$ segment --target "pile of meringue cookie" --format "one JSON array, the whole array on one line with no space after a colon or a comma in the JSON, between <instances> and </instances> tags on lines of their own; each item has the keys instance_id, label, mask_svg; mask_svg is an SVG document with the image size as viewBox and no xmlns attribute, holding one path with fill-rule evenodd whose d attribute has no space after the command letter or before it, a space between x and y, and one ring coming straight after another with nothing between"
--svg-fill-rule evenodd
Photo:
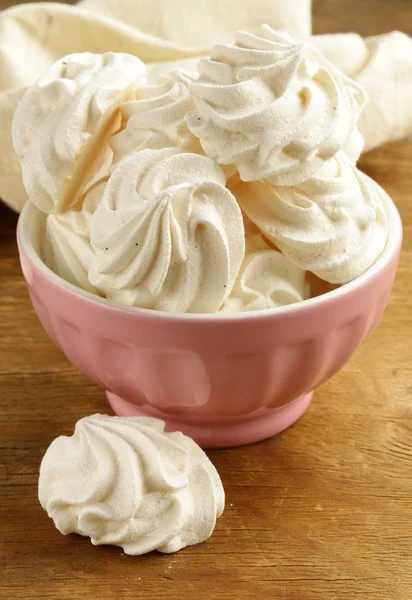
<instances>
[{"instance_id":1,"label":"pile of meringue cookie","mask_svg":"<svg viewBox=\"0 0 412 600\"><path fill-rule=\"evenodd\" d=\"M29 198L46 215L43 260L55 273L80 288L126 305L182 313L234 312L272 308L305 300L311 295L308 272L331 284L345 284L365 272L382 253L389 233L380 199L384 191L355 167L364 143L356 125L367 98L361 87L328 62L316 48L263 25L257 35L239 31L233 44L216 45L209 58L200 60L196 74L177 69L150 82L144 63L130 54L73 54L58 61L29 88L18 107L13 122L13 139Z\"/></svg>"}]
</instances>

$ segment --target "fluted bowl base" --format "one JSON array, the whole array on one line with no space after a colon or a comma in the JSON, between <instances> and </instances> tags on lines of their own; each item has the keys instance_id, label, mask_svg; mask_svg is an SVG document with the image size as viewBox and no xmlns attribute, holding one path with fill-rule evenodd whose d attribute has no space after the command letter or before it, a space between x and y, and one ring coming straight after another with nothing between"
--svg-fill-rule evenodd
<instances>
[{"instance_id":1,"label":"fluted bowl base","mask_svg":"<svg viewBox=\"0 0 412 600\"><path fill-rule=\"evenodd\" d=\"M169 414L159 411L148 405L135 405L125 400L113 393L107 391L106 395L110 405L115 413L120 416L147 416L161 419L166 421L166 431L181 431L192 438L203 448L221 448L247 445L273 436L288 428L298 420L307 409L314 393L310 392L299 397L286 405L274 408L265 407L258 410L255 415L242 420L229 422L213 421L202 421L186 420L177 416L171 418Z\"/></svg>"}]
</instances>

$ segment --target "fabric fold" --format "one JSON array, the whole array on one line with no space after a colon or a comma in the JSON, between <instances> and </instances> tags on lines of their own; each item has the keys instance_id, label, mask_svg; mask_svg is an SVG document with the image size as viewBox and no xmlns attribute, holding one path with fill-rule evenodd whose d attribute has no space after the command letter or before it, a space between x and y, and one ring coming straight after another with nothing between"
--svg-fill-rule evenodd
<instances>
[{"instance_id":1,"label":"fabric fold","mask_svg":"<svg viewBox=\"0 0 412 600\"><path fill-rule=\"evenodd\" d=\"M354 78L367 92L369 100L360 117L358 125L365 140L364 152L370 150L387 142L401 139L412 134L412 39L402 32L394 31L386 34L364 38L354 33L344 34L313 36L313 41L329 60L348 75Z\"/></svg>"},{"instance_id":2,"label":"fabric fold","mask_svg":"<svg viewBox=\"0 0 412 600\"><path fill-rule=\"evenodd\" d=\"M264 23L275 29L283 30L298 38L303 38L311 35L311 0L219 0L149 0L83 0L77 5L121 23L128 24L136 29L154 36L170 44L178 44L192 50L201 46L210 49L217 43L232 40L235 29L243 29L254 32Z\"/></svg>"}]
</instances>

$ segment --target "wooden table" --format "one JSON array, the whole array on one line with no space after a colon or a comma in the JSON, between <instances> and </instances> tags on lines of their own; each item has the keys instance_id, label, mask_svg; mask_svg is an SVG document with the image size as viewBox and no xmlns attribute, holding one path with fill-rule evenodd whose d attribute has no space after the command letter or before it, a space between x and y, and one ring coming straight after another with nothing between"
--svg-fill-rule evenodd
<instances>
[{"instance_id":1,"label":"wooden table","mask_svg":"<svg viewBox=\"0 0 412 600\"><path fill-rule=\"evenodd\" d=\"M412 143L402 142L371 152L361 160L361 167L387 189L399 207L405 225L405 240L398 274L388 308L376 332L338 376L317 391L311 407L298 424L275 438L244 448L209 453L223 480L227 496L226 510L209 541L171 556L154 553L140 558L127 557L115 547L93 547L86 538L60 536L37 501L38 468L43 454L55 435L71 434L75 422L86 414L109 411L103 392L75 370L46 336L32 309L20 270L15 239L16 215L0 206L0 508L0 539L3 543L0 567L0 598L5 600L48 599L93 600L153 598L157 600L193 597L200 600L237 600L258 598L280 600L412 600L412 587ZM357 29L363 33L380 32L398 27L412 29L412 2L405 0L327 0L315 2L315 30Z\"/></svg>"}]
</instances>

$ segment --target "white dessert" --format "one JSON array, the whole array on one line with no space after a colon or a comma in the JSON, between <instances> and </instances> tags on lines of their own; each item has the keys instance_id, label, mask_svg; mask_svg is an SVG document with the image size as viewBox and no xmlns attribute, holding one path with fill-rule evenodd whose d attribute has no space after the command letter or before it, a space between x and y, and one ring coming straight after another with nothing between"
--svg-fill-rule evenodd
<instances>
[{"instance_id":1,"label":"white dessert","mask_svg":"<svg viewBox=\"0 0 412 600\"><path fill-rule=\"evenodd\" d=\"M42 244L43 258L48 266L58 275L70 283L92 293L100 294L90 282L88 276L89 271L94 254L90 241L90 232L92 217L101 201L106 184L107 178L103 178L90 187L82 198L80 211L72 209L58 214L48 214L46 222L46 234Z\"/></svg>"},{"instance_id":2,"label":"white dessert","mask_svg":"<svg viewBox=\"0 0 412 600\"><path fill-rule=\"evenodd\" d=\"M89 282L107 296L125 304L173 312L216 312L230 293L242 263L245 250L245 237L241 211L233 195L225 186L225 177L219 166L212 160L202 155L187 153L173 149L145 150L133 154L119 163L107 183L103 198L92 219L91 240L95 253L89 273Z\"/></svg>"},{"instance_id":3,"label":"white dessert","mask_svg":"<svg viewBox=\"0 0 412 600\"><path fill-rule=\"evenodd\" d=\"M310 297L310 287L305 278L307 273L291 261L267 241L255 225L245 216L246 251L243 263L230 295L221 308L221 312L245 312L279 307L302 301Z\"/></svg>"},{"instance_id":4,"label":"white dessert","mask_svg":"<svg viewBox=\"0 0 412 600\"><path fill-rule=\"evenodd\" d=\"M357 169L344 153L340 152L323 166L317 174L303 183L290 187L273 185L267 181L240 183L234 190L237 200L246 214L271 241L295 264L329 282L342 284L351 281L366 271L381 254L386 244L388 230L384 211L381 202L382 189Z\"/></svg>"},{"instance_id":5,"label":"white dessert","mask_svg":"<svg viewBox=\"0 0 412 600\"><path fill-rule=\"evenodd\" d=\"M118 106L133 97L136 89L145 79L146 66L137 58L126 54L108 52L100 55L88 53L70 55L58 61L43 74L27 91L18 106L13 121L13 143L21 165L24 184L30 199L45 213L60 213L75 206L92 180L110 158L111 151L107 141L109 136L119 125Z\"/></svg>"},{"instance_id":6,"label":"white dessert","mask_svg":"<svg viewBox=\"0 0 412 600\"><path fill-rule=\"evenodd\" d=\"M104 415L95 415L79 420L72 437L61 436L51 443L41 463L39 483L39 501L62 534L76 533L90 538L94 545L107 544L121 546L126 554L139 555L155 550L170 553L206 540L213 532L217 519L224 511L224 491L218 473L206 455L194 441L178 432L164 433L165 422L156 419L139 417L111 417Z\"/></svg>"},{"instance_id":7,"label":"white dessert","mask_svg":"<svg viewBox=\"0 0 412 600\"><path fill-rule=\"evenodd\" d=\"M114 165L129 154L144 149L161 149L169 147L177 147L188 151L201 152L199 140L189 132L185 119L186 113L194 108L192 97L188 85L197 78L197 74L188 72L181 69L176 69L167 75L159 76L155 83L142 85L136 92L136 98L128 102L123 103L121 107L122 123L121 131L112 137L110 141L113 152L113 161Z\"/></svg>"},{"instance_id":8,"label":"white dessert","mask_svg":"<svg viewBox=\"0 0 412 600\"><path fill-rule=\"evenodd\" d=\"M241 31L236 33L236 43L215 46L209 59L199 61L199 79L190 85L196 109L186 116L190 131L200 139L204 152L220 164L236 166L243 181L267 180L276 185L294 185L305 181L319 170L325 162L348 144L352 160L359 150L359 134L355 127L367 97L361 87L337 69L312 45L298 43L287 34L274 31L264 24L256 35ZM355 144L350 138L354 135L358 139Z\"/></svg>"},{"instance_id":9,"label":"white dessert","mask_svg":"<svg viewBox=\"0 0 412 600\"><path fill-rule=\"evenodd\" d=\"M350 161L356 164L359 158L363 151L364 147L364 139L358 127L355 127L348 138L342 150L346 154Z\"/></svg>"},{"instance_id":10,"label":"white dessert","mask_svg":"<svg viewBox=\"0 0 412 600\"><path fill-rule=\"evenodd\" d=\"M316 48L263 25L256 34L239 31L233 44L216 45L209 58L201 59L196 73L177 68L161 76L154 74L148 82L145 65L135 57L111 52L103 55L75 54L58 61L26 93L17 110L13 126L14 141L30 198L47 216L43 253L46 263L60 276L77 286L125 305L176 313L208 313L249 311L282 306L309 298L307 281L315 276L334 286L354 280L373 264L385 248L388 232L380 199L383 191L355 167L364 142L356 124L367 98L361 87L333 66ZM241 208L254 224L245 234Z\"/></svg>"}]
</instances>

